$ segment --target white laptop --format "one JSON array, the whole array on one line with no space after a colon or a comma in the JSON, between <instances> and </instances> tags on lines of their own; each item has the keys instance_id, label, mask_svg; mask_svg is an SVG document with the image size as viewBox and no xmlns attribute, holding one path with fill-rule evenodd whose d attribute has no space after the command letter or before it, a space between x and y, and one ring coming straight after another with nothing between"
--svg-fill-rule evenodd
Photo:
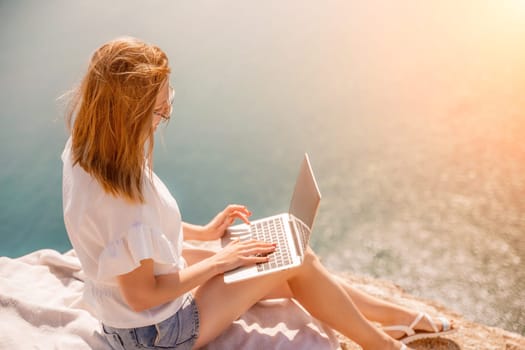
<instances>
[{"instance_id":1,"label":"white laptop","mask_svg":"<svg viewBox=\"0 0 525 350\"><path fill-rule=\"evenodd\" d=\"M295 186L288 213L284 213L252 221L250 225L242 224L230 227L222 239L222 246L227 245L231 240L238 239L245 240L254 239L267 242L277 243L276 250L269 255L271 259L267 262L239 268L224 273L224 282L231 283L287 269L301 264L308 244L314 221L320 204L321 196L307 153L305 154L300 169Z\"/></svg>"}]
</instances>

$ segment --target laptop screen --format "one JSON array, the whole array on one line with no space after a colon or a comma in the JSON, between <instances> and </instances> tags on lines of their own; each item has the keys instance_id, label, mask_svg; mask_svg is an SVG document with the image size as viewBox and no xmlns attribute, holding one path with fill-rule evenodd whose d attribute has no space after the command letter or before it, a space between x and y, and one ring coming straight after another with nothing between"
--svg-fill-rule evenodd
<instances>
[{"instance_id":1,"label":"laptop screen","mask_svg":"<svg viewBox=\"0 0 525 350\"><path fill-rule=\"evenodd\" d=\"M289 212L291 214L303 221L311 230L321 199L321 195L312 170L308 155L305 153L300 169L290 205Z\"/></svg>"}]
</instances>

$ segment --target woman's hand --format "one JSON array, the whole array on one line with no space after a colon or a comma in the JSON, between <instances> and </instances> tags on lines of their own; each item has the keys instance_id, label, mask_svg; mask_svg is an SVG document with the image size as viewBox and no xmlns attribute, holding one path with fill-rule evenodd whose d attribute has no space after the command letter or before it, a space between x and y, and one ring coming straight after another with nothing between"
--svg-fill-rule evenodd
<instances>
[{"instance_id":1,"label":"woman's hand","mask_svg":"<svg viewBox=\"0 0 525 350\"><path fill-rule=\"evenodd\" d=\"M203 233L207 240L212 240L220 238L224 235L226 229L234 223L237 218L243 221L247 224L251 224L248 219L251 213L245 206L239 205L229 205L206 225L204 227Z\"/></svg>"},{"instance_id":2,"label":"woman's hand","mask_svg":"<svg viewBox=\"0 0 525 350\"><path fill-rule=\"evenodd\" d=\"M234 240L221 250L216 253L211 259L213 260L218 270L218 273L223 273L241 266L251 265L258 263L266 263L269 259L269 254L275 252L276 244L252 240L246 241Z\"/></svg>"}]
</instances>

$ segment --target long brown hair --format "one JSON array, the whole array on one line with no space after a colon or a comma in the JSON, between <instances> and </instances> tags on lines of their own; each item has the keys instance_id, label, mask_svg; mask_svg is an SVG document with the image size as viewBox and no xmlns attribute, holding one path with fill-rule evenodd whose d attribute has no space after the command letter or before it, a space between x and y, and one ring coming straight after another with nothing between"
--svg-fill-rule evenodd
<instances>
[{"instance_id":1,"label":"long brown hair","mask_svg":"<svg viewBox=\"0 0 525 350\"><path fill-rule=\"evenodd\" d=\"M107 193L120 196L134 203L144 203L144 198L142 189L143 177L147 162L151 162L153 150L153 139L154 131L152 119L155 102L161 87L170 73L167 56L160 48L146 43L138 39L125 37L116 39L105 44L95 51L91 59L87 72L73 96L66 119L72 135L72 155L74 164L78 164L98 181Z\"/></svg>"}]
</instances>

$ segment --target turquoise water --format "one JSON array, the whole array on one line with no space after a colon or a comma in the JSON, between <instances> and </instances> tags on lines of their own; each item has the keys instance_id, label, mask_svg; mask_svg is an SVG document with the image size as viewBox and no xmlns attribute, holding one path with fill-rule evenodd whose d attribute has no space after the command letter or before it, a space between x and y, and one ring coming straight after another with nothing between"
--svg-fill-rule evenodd
<instances>
[{"instance_id":1,"label":"turquoise water","mask_svg":"<svg viewBox=\"0 0 525 350\"><path fill-rule=\"evenodd\" d=\"M177 197L185 221L204 223L230 202L247 204L257 218L286 209L303 151L309 152L323 196L312 245L331 269L375 276L393 281L412 293L438 301L476 321L525 334L525 220L523 215L525 207L525 106L522 95L525 87L524 10L516 0L501 8L497 2L437 2L433 6L415 1L398 4L364 5L356 1L323 1L137 2L0 1L0 159L2 165L0 175L0 255L16 257L41 248L70 249L62 221L60 154L67 136L59 96L73 86L82 75L91 52L102 43L122 34L137 36L163 47L171 58L176 96L173 122L158 132L154 169Z\"/></svg>"}]
</instances>

